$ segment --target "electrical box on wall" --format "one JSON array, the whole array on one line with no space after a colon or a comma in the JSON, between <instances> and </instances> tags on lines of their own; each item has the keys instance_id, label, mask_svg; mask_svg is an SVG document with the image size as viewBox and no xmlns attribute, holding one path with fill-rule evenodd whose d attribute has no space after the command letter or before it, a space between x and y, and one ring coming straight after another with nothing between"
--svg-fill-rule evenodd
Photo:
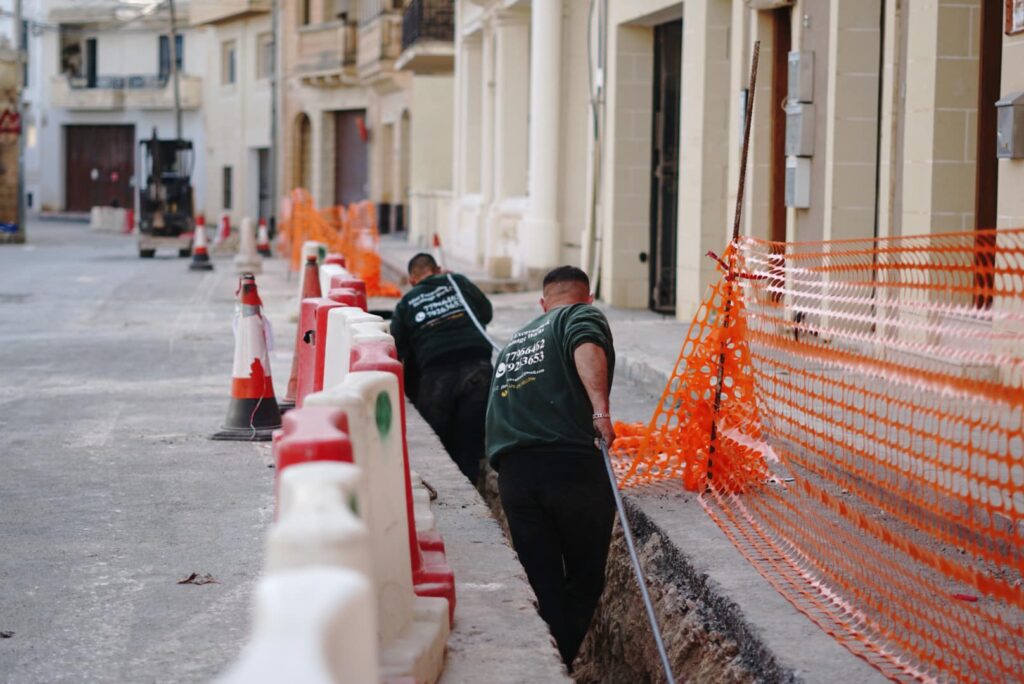
<instances>
[{"instance_id":1,"label":"electrical box on wall","mask_svg":"<svg viewBox=\"0 0 1024 684\"><path fill-rule=\"evenodd\" d=\"M813 102L813 77L814 55L812 51L790 51L788 55L788 102L799 102L808 103Z\"/></svg>"},{"instance_id":2,"label":"electrical box on wall","mask_svg":"<svg viewBox=\"0 0 1024 684\"><path fill-rule=\"evenodd\" d=\"M814 104L789 102L786 106L786 127L785 152L787 156L812 156L814 152Z\"/></svg>"},{"instance_id":3,"label":"electrical box on wall","mask_svg":"<svg viewBox=\"0 0 1024 684\"><path fill-rule=\"evenodd\" d=\"M785 206L795 208L810 208L811 159L789 156L786 161L785 178Z\"/></svg>"},{"instance_id":4,"label":"electrical box on wall","mask_svg":"<svg viewBox=\"0 0 1024 684\"><path fill-rule=\"evenodd\" d=\"M1010 94L996 102L997 114L997 158L1012 159L1024 159L1024 90Z\"/></svg>"}]
</instances>

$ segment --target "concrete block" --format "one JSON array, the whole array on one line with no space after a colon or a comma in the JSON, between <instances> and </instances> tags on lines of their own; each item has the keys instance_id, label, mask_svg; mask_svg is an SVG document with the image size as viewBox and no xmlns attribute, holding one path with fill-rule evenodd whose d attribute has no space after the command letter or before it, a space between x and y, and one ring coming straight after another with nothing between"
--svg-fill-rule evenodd
<instances>
[{"instance_id":1,"label":"concrete block","mask_svg":"<svg viewBox=\"0 0 1024 684\"><path fill-rule=\"evenodd\" d=\"M122 208L94 206L90 212L90 229L94 231L103 232L120 233L124 232L127 210Z\"/></svg>"},{"instance_id":2,"label":"concrete block","mask_svg":"<svg viewBox=\"0 0 1024 684\"><path fill-rule=\"evenodd\" d=\"M365 575L347 569L317 567L285 572L263 578L257 586L254 599L252 638L243 650L237 662L218 680L219 684L277 684L281 682L301 682L305 684L376 684L381 681L375 623L376 613L370 584Z\"/></svg>"}]
</instances>

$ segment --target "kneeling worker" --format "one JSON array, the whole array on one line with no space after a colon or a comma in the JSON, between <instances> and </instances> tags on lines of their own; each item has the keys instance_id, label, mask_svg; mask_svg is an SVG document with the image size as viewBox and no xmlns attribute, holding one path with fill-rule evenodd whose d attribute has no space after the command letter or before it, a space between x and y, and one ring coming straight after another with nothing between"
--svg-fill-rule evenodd
<instances>
[{"instance_id":1,"label":"kneeling worker","mask_svg":"<svg viewBox=\"0 0 1024 684\"><path fill-rule=\"evenodd\" d=\"M578 268L565 265L546 274L540 304L545 313L519 330L498 357L487 412L487 454L499 475L499 492L515 548L537 597L541 616L548 623L565 663L570 667L584 638L602 592L615 510L614 500L597 437L610 444L616 439L609 414L609 395L614 365L613 341L609 325L601 311L593 306L588 276Z\"/></svg>"},{"instance_id":2,"label":"kneeling worker","mask_svg":"<svg viewBox=\"0 0 1024 684\"><path fill-rule=\"evenodd\" d=\"M407 393L422 416L431 426L454 461L470 481L476 486L481 460L484 456L484 422L491 371L492 347L470 319L456 292L431 255L420 252L408 264L409 282L414 286L397 304L390 326L400 360L404 362ZM492 319L492 306L486 296L468 279L461 275L451 274L467 303L483 326Z\"/></svg>"}]
</instances>

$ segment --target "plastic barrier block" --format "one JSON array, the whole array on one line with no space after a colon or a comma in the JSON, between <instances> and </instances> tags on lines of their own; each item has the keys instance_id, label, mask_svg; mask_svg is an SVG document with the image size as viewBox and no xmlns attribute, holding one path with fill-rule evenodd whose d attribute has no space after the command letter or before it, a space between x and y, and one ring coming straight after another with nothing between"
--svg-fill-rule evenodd
<instances>
[{"instance_id":1,"label":"plastic barrier block","mask_svg":"<svg viewBox=\"0 0 1024 684\"><path fill-rule=\"evenodd\" d=\"M296 392L296 407L304 406L304 397L310 393L322 388L323 358L321 353L324 348L323 338L326 327L326 311L343 305L324 297L302 299L299 327L300 332L299 341L296 351L298 358Z\"/></svg>"},{"instance_id":2,"label":"plastic barrier block","mask_svg":"<svg viewBox=\"0 0 1024 684\"><path fill-rule=\"evenodd\" d=\"M365 281L350 273L349 272L333 275L330 281L328 290L338 288L349 288L361 293L364 300L367 296L367 287Z\"/></svg>"},{"instance_id":3,"label":"plastic barrier block","mask_svg":"<svg viewBox=\"0 0 1024 684\"><path fill-rule=\"evenodd\" d=\"M422 552L425 551L439 551L443 553L446 551L444 541L442 535L435 530L423 531L417 530L417 536L418 544Z\"/></svg>"},{"instance_id":4,"label":"plastic barrier block","mask_svg":"<svg viewBox=\"0 0 1024 684\"><path fill-rule=\"evenodd\" d=\"M237 661L217 680L218 684L279 684L283 682L301 682L305 684L377 684L381 679L375 624L377 615L368 578L356 571L339 568L314 567L267 576L260 580L254 593L253 618L253 634Z\"/></svg>"},{"instance_id":5,"label":"plastic barrier block","mask_svg":"<svg viewBox=\"0 0 1024 684\"><path fill-rule=\"evenodd\" d=\"M329 310L327 317L327 330L322 389L329 389L341 383L349 369L353 335L352 326L357 323L376 323L383 324L383 320L377 315L368 313L361 309L350 306L342 306Z\"/></svg>"},{"instance_id":6,"label":"plastic barrier block","mask_svg":"<svg viewBox=\"0 0 1024 684\"><path fill-rule=\"evenodd\" d=\"M366 492L360 512L370 532L382 649L382 669L385 676L412 675L419 681L433 681L439 674L450 621L449 606L444 590L421 596L414 592L411 554L413 547L409 544L407 501L401 494L406 482L404 455L404 432L400 417L401 398L398 381L393 372L351 372L341 384L327 391L309 395L307 409L329 407L343 411L347 417L355 464L363 468Z\"/></svg>"},{"instance_id":7,"label":"plastic barrier block","mask_svg":"<svg viewBox=\"0 0 1024 684\"><path fill-rule=\"evenodd\" d=\"M357 337L353 348L350 366L352 374L364 370L376 370L390 373L398 379L400 395L398 403L401 408L401 431L408 533L414 585L441 583L447 586L446 595L449 607L449 620L453 622L456 603L456 596L453 572L445 565L438 564L436 557L429 567L424 566L422 555L418 542L409 464L407 442L405 433L406 425L405 402L400 399L404 396L402 364L398 361L393 339L386 335L386 339L362 340Z\"/></svg>"},{"instance_id":8,"label":"plastic barrier block","mask_svg":"<svg viewBox=\"0 0 1024 684\"><path fill-rule=\"evenodd\" d=\"M372 578L375 574L371 546L366 524L357 516L357 511L366 503L361 494L362 471L358 466L348 463L322 461L297 464L282 474L280 481L278 520L270 526L266 542L265 571L269 574L290 569L319 565L349 568Z\"/></svg>"},{"instance_id":9,"label":"plastic barrier block","mask_svg":"<svg viewBox=\"0 0 1024 684\"><path fill-rule=\"evenodd\" d=\"M343 304L357 308L363 311L367 311L367 300L365 296L357 290L345 287L347 288L333 288L327 292L328 298Z\"/></svg>"},{"instance_id":10,"label":"plastic barrier block","mask_svg":"<svg viewBox=\"0 0 1024 684\"><path fill-rule=\"evenodd\" d=\"M326 260L319 266L319 275L321 292L326 293L329 291L332 277L339 275L350 275L346 269L341 265Z\"/></svg>"},{"instance_id":11,"label":"plastic barrier block","mask_svg":"<svg viewBox=\"0 0 1024 684\"><path fill-rule=\"evenodd\" d=\"M330 311L339 308L350 308L327 297L318 302L316 309L316 330L314 344L315 349L313 383L312 391L321 391L324 386L325 359L329 341L328 336L328 316Z\"/></svg>"},{"instance_id":12,"label":"plastic barrier block","mask_svg":"<svg viewBox=\"0 0 1024 684\"><path fill-rule=\"evenodd\" d=\"M310 407L309 410L294 410L283 415L283 427L274 433L272 449L276 464L275 477L275 502L279 503L279 484L282 474L293 465L315 461L330 461L353 462L353 450L347 433L348 419L342 411L324 407Z\"/></svg>"}]
</instances>

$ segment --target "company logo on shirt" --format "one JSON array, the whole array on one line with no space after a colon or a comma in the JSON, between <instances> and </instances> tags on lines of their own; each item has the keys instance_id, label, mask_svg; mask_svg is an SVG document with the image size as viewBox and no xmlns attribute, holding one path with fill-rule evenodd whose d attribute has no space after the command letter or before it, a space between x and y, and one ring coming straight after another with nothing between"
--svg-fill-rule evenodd
<instances>
[{"instance_id":1,"label":"company logo on shirt","mask_svg":"<svg viewBox=\"0 0 1024 684\"><path fill-rule=\"evenodd\" d=\"M548 325L547 320L538 327L518 332L503 352L495 373L495 381L504 378L500 384L495 383L495 388L501 397L507 397L510 390L517 390L531 383L546 371L544 367L546 341L542 336Z\"/></svg>"},{"instance_id":2,"label":"company logo on shirt","mask_svg":"<svg viewBox=\"0 0 1024 684\"><path fill-rule=\"evenodd\" d=\"M414 322L418 324L445 319L453 315L462 315L465 310L451 286L444 285L427 292L418 295L409 301L409 307L418 310L414 316Z\"/></svg>"}]
</instances>

